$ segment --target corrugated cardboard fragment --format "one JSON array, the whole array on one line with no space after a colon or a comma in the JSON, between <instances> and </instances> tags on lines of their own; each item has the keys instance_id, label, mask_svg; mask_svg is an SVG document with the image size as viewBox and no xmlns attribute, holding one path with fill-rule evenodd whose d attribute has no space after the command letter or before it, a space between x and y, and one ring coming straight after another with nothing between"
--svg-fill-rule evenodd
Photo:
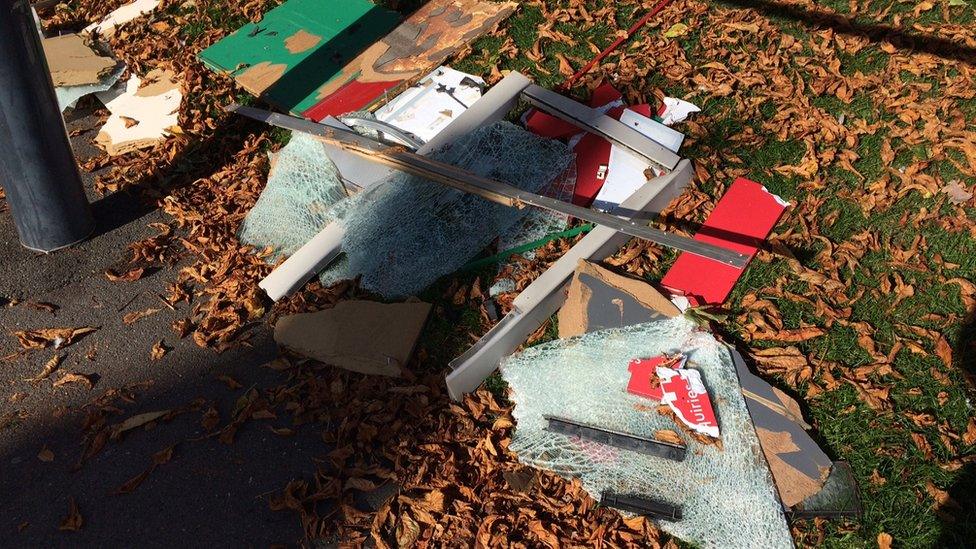
<instances>
[{"instance_id":1,"label":"corrugated cardboard fragment","mask_svg":"<svg viewBox=\"0 0 976 549\"><path fill-rule=\"evenodd\" d=\"M104 77L110 74L116 65L116 61L110 57L101 55L93 49L91 45L86 42L82 36L75 34L69 34L45 39L42 42L44 52L55 87L74 86L96 84Z\"/></svg>"},{"instance_id":2,"label":"corrugated cardboard fragment","mask_svg":"<svg viewBox=\"0 0 976 549\"><path fill-rule=\"evenodd\" d=\"M173 72L158 69L150 72L143 80L134 75L128 80L124 88L118 88L95 94L112 113L94 140L111 155L119 155L139 149L153 146L163 139L177 127L179 110L182 99L182 93Z\"/></svg>"},{"instance_id":3,"label":"corrugated cardboard fragment","mask_svg":"<svg viewBox=\"0 0 976 549\"><path fill-rule=\"evenodd\" d=\"M298 314L281 318L275 326L274 337L279 344L303 355L348 370L368 374L399 376L403 366L407 364L425 323L431 307L429 303L415 302L389 304L367 301L342 301L333 308L313 313Z\"/></svg>"},{"instance_id":4,"label":"corrugated cardboard fragment","mask_svg":"<svg viewBox=\"0 0 976 549\"><path fill-rule=\"evenodd\" d=\"M598 330L621 327L678 316L681 311L659 292L646 282L616 274L594 263L581 260L569 286L567 301L558 313L559 338L567 338Z\"/></svg>"},{"instance_id":5,"label":"corrugated cardboard fragment","mask_svg":"<svg viewBox=\"0 0 976 549\"><path fill-rule=\"evenodd\" d=\"M162 4L161 0L136 0L120 7L110 13L101 21L97 23L93 23L84 29L84 33L87 34L94 32L106 38L111 37L115 32L117 28L125 24L157 9Z\"/></svg>"}]
</instances>

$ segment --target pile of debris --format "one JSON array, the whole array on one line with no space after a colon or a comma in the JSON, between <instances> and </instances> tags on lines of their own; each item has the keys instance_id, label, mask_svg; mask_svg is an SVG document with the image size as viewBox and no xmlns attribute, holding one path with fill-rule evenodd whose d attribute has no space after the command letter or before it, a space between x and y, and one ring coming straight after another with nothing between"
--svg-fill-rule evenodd
<instances>
[{"instance_id":1,"label":"pile of debris","mask_svg":"<svg viewBox=\"0 0 976 549\"><path fill-rule=\"evenodd\" d=\"M673 128L698 108L677 98L665 98L661 105L628 105L611 85L596 87L586 105L538 86L513 71L488 90L483 79L442 65L451 55L510 15L518 5L477 0L432 0L406 20L365 0L348 0L325 22L309 0L290 0L200 53L200 60L267 103L293 116L233 105L231 111L295 131L290 143L274 155L266 188L241 227L239 238L278 266L259 285L273 301L289 296L315 277L327 285L358 278L361 288L387 301L342 301L327 310L280 317L275 327L275 341L294 353L362 374L403 376L432 307L414 298L438 279L486 258L498 262L564 233L574 219L590 222L575 245L518 294L504 318L452 364L445 385L455 400L475 390L498 368L509 385L516 423L510 448L522 463L580 480L585 491L606 506L655 519L665 531L705 546L743 545L790 546L786 516L834 516L859 514L858 492L846 464L832 461L809 435L799 404L752 373L740 353L711 330L703 307L722 304L788 205L756 182L737 178L693 238L649 226L692 180L693 164L678 155L685 136ZM179 130L177 115L184 95L174 73L158 69L117 83L127 69L102 53L96 39L157 6L156 1L135 1L79 35L48 37L45 45L62 108L93 92L112 113L96 140L112 156L151 146ZM633 237L682 251L657 288L599 266ZM560 339L515 352L556 313Z\"/></svg>"},{"instance_id":2,"label":"pile of debris","mask_svg":"<svg viewBox=\"0 0 976 549\"><path fill-rule=\"evenodd\" d=\"M516 297L510 312L467 352L452 362L446 385L455 399L475 389L499 366L510 388L517 428L510 447L523 463L582 480L584 490L607 506L656 519L670 533L705 546L743 545L790 546L786 516L857 515L860 502L848 467L830 460L809 435L797 402L751 373L741 354L710 331L703 307L722 303L789 204L753 181L737 179L692 239L646 226L691 181L692 163L677 156L684 136L672 127L698 108L670 97L659 106L625 104L622 95L607 84L594 89L588 107L538 86L514 72L485 92L483 80L437 64L470 37L490 27L512 10L511 5L467 6L475 16L459 24L450 19L463 2L433 2L354 59L316 60L333 44L354 41L345 28L296 27L304 2L293 0L270 12L261 25L249 25L200 54L210 68L231 74L242 86L296 117L233 105L231 111L297 132L274 158L266 189L242 227L240 238L281 263L260 285L274 301L286 297L317 275L325 285L358 277L362 288L387 300L420 294L437 279L460 270L494 244L501 262L510 255L500 243L519 247L566 228L571 217L592 222L587 234ZM431 307L411 300L403 303L343 302L328 310L279 318L274 336L285 348L328 364L366 374L402 376ZM596 264L619 249L632 235L683 251L656 289L642 280L623 277ZM528 337L557 312L560 339L515 353ZM445 47L411 51L402 36L442 28ZM368 17L371 33L389 29L390 14L364 4L338 20ZM325 73L325 84L294 90L309 66ZM419 18L441 3L443 18L424 26ZM523 128L501 120L519 115Z\"/></svg>"}]
</instances>

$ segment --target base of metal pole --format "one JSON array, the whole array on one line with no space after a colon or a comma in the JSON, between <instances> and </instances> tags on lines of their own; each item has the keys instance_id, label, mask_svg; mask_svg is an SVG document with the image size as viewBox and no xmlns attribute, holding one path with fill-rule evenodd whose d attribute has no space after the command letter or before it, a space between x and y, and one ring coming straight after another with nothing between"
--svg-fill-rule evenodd
<instances>
[{"instance_id":1,"label":"base of metal pole","mask_svg":"<svg viewBox=\"0 0 976 549\"><path fill-rule=\"evenodd\" d=\"M53 84L28 0L0 0L0 92L0 178L22 245L34 251L51 252L84 240L94 232L95 225L85 194L56 97Z\"/></svg>"}]
</instances>

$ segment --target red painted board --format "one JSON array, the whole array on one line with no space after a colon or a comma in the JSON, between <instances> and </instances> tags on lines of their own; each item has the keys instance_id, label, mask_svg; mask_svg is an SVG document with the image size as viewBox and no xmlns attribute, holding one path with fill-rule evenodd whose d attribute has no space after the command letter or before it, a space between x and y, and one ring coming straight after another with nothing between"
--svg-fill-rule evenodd
<instances>
[{"instance_id":1,"label":"red painted board","mask_svg":"<svg viewBox=\"0 0 976 549\"><path fill-rule=\"evenodd\" d=\"M554 139L568 139L582 131L579 127L536 109L531 109L526 116L525 123L526 129L535 134L544 137ZM622 99L622 94L609 84L604 84L593 90L589 102L590 107L597 108Z\"/></svg>"},{"instance_id":2,"label":"red painted board","mask_svg":"<svg viewBox=\"0 0 976 549\"><path fill-rule=\"evenodd\" d=\"M566 139L582 131L578 127L546 113L538 110L533 109L527 114L525 125L527 130L542 137L561 140Z\"/></svg>"},{"instance_id":3,"label":"red painted board","mask_svg":"<svg viewBox=\"0 0 976 549\"><path fill-rule=\"evenodd\" d=\"M589 102L589 106L593 108L598 108L609 104L610 103L622 100L623 96L612 84L604 83L593 90Z\"/></svg>"},{"instance_id":4,"label":"red painted board","mask_svg":"<svg viewBox=\"0 0 976 549\"><path fill-rule=\"evenodd\" d=\"M318 122L329 116L335 116L359 110L365 107L381 96L384 92L400 84L403 81L391 81L364 83L356 80L352 80L344 85L331 95L314 105L303 113L305 117Z\"/></svg>"},{"instance_id":5,"label":"red painted board","mask_svg":"<svg viewBox=\"0 0 976 549\"><path fill-rule=\"evenodd\" d=\"M765 189L762 185L744 178L737 178L718 203L694 238L698 241L710 243L748 255L751 261L759 246L779 220L788 204ZM744 270L685 252L681 254L660 283L674 294L686 296L698 305L719 304L724 302Z\"/></svg>"},{"instance_id":6,"label":"red painted board","mask_svg":"<svg viewBox=\"0 0 976 549\"><path fill-rule=\"evenodd\" d=\"M601 169L605 171L608 166L612 146L610 142L594 134L588 133L579 140L573 150L576 154L577 179L572 200L573 204L589 208L605 182L605 174L603 178L599 177Z\"/></svg>"}]
</instances>

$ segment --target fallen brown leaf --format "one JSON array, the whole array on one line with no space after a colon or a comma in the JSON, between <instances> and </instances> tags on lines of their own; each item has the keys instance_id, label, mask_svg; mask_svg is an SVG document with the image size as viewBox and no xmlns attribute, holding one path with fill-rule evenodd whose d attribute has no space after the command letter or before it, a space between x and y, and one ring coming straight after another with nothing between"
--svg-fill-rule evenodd
<instances>
[{"instance_id":1,"label":"fallen brown leaf","mask_svg":"<svg viewBox=\"0 0 976 549\"><path fill-rule=\"evenodd\" d=\"M882 476L881 476L877 469L874 469L869 479L871 483L877 486L882 486L888 481Z\"/></svg>"},{"instance_id":2,"label":"fallen brown leaf","mask_svg":"<svg viewBox=\"0 0 976 549\"><path fill-rule=\"evenodd\" d=\"M124 433L133 429L144 426L165 416L172 411L169 409L157 411L142 413L128 418L122 422L112 426L110 436L112 440L116 440Z\"/></svg>"},{"instance_id":3,"label":"fallen brown leaf","mask_svg":"<svg viewBox=\"0 0 976 549\"><path fill-rule=\"evenodd\" d=\"M931 446L926 438L922 433L912 432L911 437L916 446L923 454L926 458L930 460L934 459L934 455Z\"/></svg>"},{"instance_id":4,"label":"fallen brown leaf","mask_svg":"<svg viewBox=\"0 0 976 549\"><path fill-rule=\"evenodd\" d=\"M112 269L107 269L104 273L107 279L113 282L123 281L128 282L139 280L144 275L144 268L136 268L121 274Z\"/></svg>"},{"instance_id":5,"label":"fallen brown leaf","mask_svg":"<svg viewBox=\"0 0 976 549\"><path fill-rule=\"evenodd\" d=\"M963 443L967 445L972 445L976 444L976 419L970 417L966 430L962 436Z\"/></svg>"},{"instance_id":6,"label":"fallen brown leaf","mask_svg":"<svg viewBox=\"0 0 976 549\"><path fill-rule=\"evenodd\" d=\"M68 514L60 523L59 530L66 531L75 531L80 530L83 525L83 518L74 498L73 497L69 497L68 507L69 506Z\"/></svg>"},{"instance_id":7,"label":"fallen brown leaf","mask_svg":"<svg viewBox=\"0 0 976 549\"><path fill-rule=\"evenodd\" d=\"M50 313L55 314L59 308L57 305L51 303L31 301L27 301L22 304L25 306L37 310Z\"/></svg>"},{"instance_id":8,"label":"fallen brown leaf","mask_svg":"<svg viewBox=\"0 0 976 549\"><path fill-rule=\"evenodd\" d=\"M76 372L65 372L58 380L53 383L53 387L60 387L68 384L77 383L85 385L89 391L94 387L95 380L94 376L90 374L84 374Z\"/></svg>"},{"instance_id":9,"label":"fallen brown leaf","mask_svg":"<svg viewBox=\"0 0 976 549\"><path fill-rule=\"evenodd\" d=\"M149 467L145 470L136 476L122 484L114 493L117 495L129 493L133 492L158 466L169 462L172 458L175 446L169 446L153 455Z\"/></svg>"},{"instance_id":10,"label":"fallen brown leaf","mask_svg":"<svg viewBox=\"0 0 976 549\"><path fill-rule=\"evenodd\" d=\"M129 313L123 316L123 323L127 325L152 315L162 310L158 308L150 308L148 309Z\"/></svg>"},{"instance_id":11,"label":"fallen brown leaf","mask_svg":"<svg viewBox=\"0 0 976 549\"><path fill-rule=\"evenodd\" d=\"M152 346L150 353L150 359L154 361L160 360L167 354L169 350L164 344L164 340L160 340Z\"/></svg>"},{"instance_id":12,"label":"fallen brown leaf","mask_svg":"<svg viewBox=\"0 0 976 549\"><path fill-rule=\"evenodd\" d=\"M416 541L420 534L420 528L416 521L411 518L409 514L403 513L399 518L396 530L396 540L399 548L411 547Z\"/></svg>"},{"instance_id":13,"label":"fallen brown leaf","mask_svg":"<svg viewBox=\"0 0 976 549\"><path fill-rule=\"evenodd\" d=\"M676 431L668 429L663 429L655 431L654 438L660 441L683 446L685 445L684 441Z\"/></svg>"},{"instance_id":14,"label":"fallen brown leaf","mask_svg":"<svg viewBox=\"0 0 976 549\"><path fill-rule=\"evenodd\" d=\"M54 461L55 457L53 452L45 446L38 454L37 456L40 461L49 463Z\"/></svg>"},{"instance_id":15,"label":"fallen brown leaf","mask_svg":"<svg viewBox=\"0 0 976 549\"><path fill-rule=\"evenodd\" d=\"M534 520L529 523L529 531L536 536L538 540L551 549L559 549L560 545L559 538L545 527L540 520Z\"/></svg>"},{"instance_id":16,"label":"fallen brown leaf","mask_svg":"<svg viewBox=\"0 0 976 549\"><path fill-rule=\"evenodd\" d=\"M47 362L39 373L35 377L27 379L26 381L35 383L48 378L51 374L57 370L62 360L62 356L59 354L55 354Z\"/></svg>"},{"instance_id":17,"label":"fallen brown leaf","mask_svg":"<svg viewBox=\"0 0 976 549\"><path fill-rule=\"evenodd\" d=\"M225 384L229 389L234 390L239 389L243 387L243 385L228 375L222 374L218 376L217 375L217 379Z\"/></svg>"},{"instance_id":18,"label":"fallen brown leaf","mask_svg":"<svg viewBox=\"0 0 976 549\"><path fill-rule=\"evenodd\" d=\"M15 331L14 334L17 338L21 346L25 349L43 349L52 345L56 348L62 348L71 344L83 335L96 331L99 328L93 327L79 327L77 328L53 328L28 331Z\"/></svg>"},{"instance_id":19,"label":"fallen brown leaf","mask_svg":"<svg viewBox=\"0 0 976 549\"><path fill-rule=\"evenodd\" d=\"M216 428L220 421L220 416L218 411L215 407L211 406L203 415L201 419L201 425L207 432L212 431Z\"/></svg>"}]
</instances>

